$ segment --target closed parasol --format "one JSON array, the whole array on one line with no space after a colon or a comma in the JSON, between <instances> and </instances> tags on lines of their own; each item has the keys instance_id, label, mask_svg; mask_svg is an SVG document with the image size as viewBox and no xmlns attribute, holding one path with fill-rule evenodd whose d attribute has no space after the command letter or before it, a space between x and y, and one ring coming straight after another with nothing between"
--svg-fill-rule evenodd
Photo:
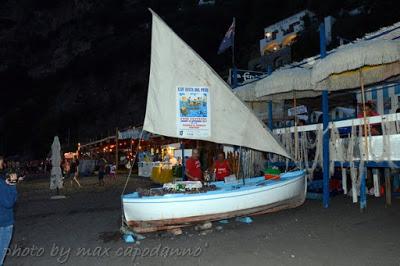
<instances>
[{"instance_id":1,"label":"closed parasol","mask_svg":"<svg viewBox=\"0 0 400 266\"><path fill-rule=\"evenodd\" d=\"M61 147L60 142L58 136L55 136L51 147L51 160L52 166L50 180L50 188L51 190L60 189L63 187L62 177L62 173L60 165L61 165Z\"/></svg>"}]
</instances>

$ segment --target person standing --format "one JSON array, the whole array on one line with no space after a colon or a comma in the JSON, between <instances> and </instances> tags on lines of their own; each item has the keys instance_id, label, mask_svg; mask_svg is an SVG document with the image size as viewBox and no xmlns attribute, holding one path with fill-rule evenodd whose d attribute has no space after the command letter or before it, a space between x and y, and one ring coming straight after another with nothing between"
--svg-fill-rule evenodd
<instances>
[{"instance_id":1,"label":"person standing","mask_svg":"<svg viewBox=\"0 0 400 266\"><path fill-rule=\"evenodd\" d=\"M110 163L110 176L112 181L116 181L117 177L116 179L116 173L117 175L116 170L116 164L112 163L111 165Z\"/></svg>"},{"instance_id":2,"label":"person standing","mask_svg":"<svg viewBox=\"0 0 400 266\"><path fill-rule=\"evenodd\" d=\"M375 110L375 107L372 101L367 101L365 104L365 113L366 117L370 117L377 116L381 115ZM375 124L370 124L370 132L372 136L381 134L381 124L379 123L373 123ZM360 104L360 112L357 116L357 118L363 118L364 116L364 109L362 104ZM364 127L362 128L363 136L365 136Z\"/></svg>"},{"instance_id":3,"label":"person standing","mask_svg":"<svg viewBox=\"0 0 400 266\"><path fill-rule=\"evenodd\" d=\"M71 165L69 161L67 160L69 159L64 159L63 169L64 171L64 175L66 179L70 178L70 171Z\"/></svg>"},{"instance_id":4,"label":"person standing","mask_svg":"<svg viewBox=\"0 0 400 266\"><path fill-rule=\"evenodd\" d=\"M176 166L178 162L176 158L174 157L174 153L173 151L169 151L165 157L165 161L170 164L171 168L172 167Z\"/></svg>"},{"instance_id":5,"label":"person standing","mask_svg":"<svg viewBox=\"0 0 400 266\"><path fill-rule=\"evenodd\" d=\"M199 158L200 155L198 150L193 148L192 155L186 162L186 167L185 165L186 171L185 170L187 178L190 181L202 181L202 175L201 164Z\"/></svg>"},{"instance_id":6,"label":"person standing","mask_svg":"<svg viewBox=\"0 0 400 266\"><path fill-rule=\"evenodd\" d=\"M14 221L14 215L13 210L15 203L17 199L17 192L16 187L17 177L16 173L11 173L6 179L3 167L4 159L0 155L0 265L4 265L3 264L12 236Z\"/></svg>"},{"instance_id":7,"label":"person standing","mask_svg":"<svg viewBox=\"0 0 400 266\"><path fill-rule=\"evenodd\" d=\"M214 163L213 168L215 172L215 177L216 181L224 181L225 179L225 177L229 176L231 172L231 169L228 160L225 159L225 153L221 151L222 152L219 152L217 156L217 160Z\"/></svg>"},{"instance_id":8,"label":"person standing","mask_svg":"<svg viewBox=\"0 0 400 266\"><path fill-rule=\"evenodd\" d=\"M104 179L106 167L107 162L106 161L104 158L101 158L98 163L99 168L98 172L98 176L99 186L104 186Z\"/></svg>"},{"instance_id":9,"label":"person standing","mask_svg":"<svg viewBox=\"0 0 400 266\"><path fill-rule=\"evenodd\" d=\"M74 181L75 182L78 184L78 187L81 187L81 185L78 179L79 175L79 162L77 158L75 157L74 157L70 165L70 177L72 177L71 181L71 185L72 187Z\"/></svg>"}]
</instances>

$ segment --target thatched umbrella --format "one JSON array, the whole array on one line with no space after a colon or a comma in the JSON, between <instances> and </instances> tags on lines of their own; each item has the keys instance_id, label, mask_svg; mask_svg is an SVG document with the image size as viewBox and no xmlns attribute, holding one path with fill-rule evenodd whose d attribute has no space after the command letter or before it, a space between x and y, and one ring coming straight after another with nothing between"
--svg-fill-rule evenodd
<instances>
[{"instance_id":1,"label":"thatched umbrella","mask_svg":"<svg viewBox=\"0 0 400 266\"><path fill-rule=\"evenodd\" d=\"M332 53L323 59L318 61L313 67L311 74L311 82L316 85L316 89L326 89L330 91L348 89L354 88L360 86L359 71L368 73L368 75L364 75L364 85L372 84L386 79L400 73L400 68L399 64L400 56L400 42L391 40L372 40L368 41L361 41L357 43L342 46ZM324 85L331 85L325 88Z\"/></svg>"},{"instance_id":2,"label":"thatched umbrella","mask_svg":"<svg viewBox=\"0 0 400 266\"><path fill-rule=\"evenodd\" d=\"M233 91L236 96L244 102L256 102L263 101L263 100L256 97L255 92L255 87L257 82L260 82L258 81L253 81L236 88Z\"/></svg>"},{"instance_id":3,"label":"thatched umbrella","mask_svg":"<svg viewBox=\"0 0 400 266\"><path fill-rule=\"evenodd\" d=\"M291 68L281 69L274 72L271 75L256 81L251 82L234 89L234 93L243 101L248 102L254 102L272 100L283 100L292 99L294 95L300 98L314 97L320 94L320 92L316 92L311 82L311 69L303 68L295 67L297 68Z\"/></svg>"},{"instance_id":4,"label":"thatched umbrella","mask_svg":"<svg viewBox=\"0 0 400 266\"><path fill-rule=\"evenodd\" d=\"M273 74L257 82L255 88L255 94L258 98L262 97L272 99L281 100L288 99L292 99L295 92L296 97L306 98L307 97L313 97L319 94L313 91L313 86L311 82L311 70L305 68L301 68L297 67L295 68L289 68L275 71Z\"/></svg>"},{"instance_id":5,"label":"thatched umbrella","mask_svg":"<svg viewBox=\"0 0 400 266\"><path fill-rule=\"evenodd\" d=\"M400 42L391 40L369 40L343 46L338 48L337 50L315 64L311 73L311 81L315 86L315 90L327 90L332 91L349 89L361 86L364 123L364 131L366 136L368 131L365 107L365 95L364 86L380 82L389 78L400 74ZM366 156L368 161L368 139L365 138Z\"/></svg>"}]
</instances>

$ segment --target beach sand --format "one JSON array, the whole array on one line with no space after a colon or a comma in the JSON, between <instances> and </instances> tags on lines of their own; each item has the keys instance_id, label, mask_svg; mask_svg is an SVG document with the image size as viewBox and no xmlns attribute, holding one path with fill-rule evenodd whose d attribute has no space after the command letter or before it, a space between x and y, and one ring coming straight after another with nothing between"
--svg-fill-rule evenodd
<instances>
[{"instance_id":1,"label":"beach sand","mask_svg":"<svg viewBox=\"0 0 400 266\"><path fill-rule=\"evenodd\" d=\"M330 209L323 209L321 201L307 200L304 205L298 208L260 216L254 216L251 225L231 220L226 224L215 222L211 230L199 232L192 227L183 229L183 234L177 236L164 232L148 234L140 243L126 244L120 237L121 214L120 197L124 182L124 178L120 176L118 182L101 187L96 186L96 178L82 178L83 188L79 189L67 187L61 191L68 198L51 201L47 183L43 181L28 182L20 187L20 195L16 211L16 219L15 230L11 246L11 254L7 257L5 265L142 265L379 265L400 265L400 200L395 198L391 207L385 208L384 199L369 197L367 212L360 213L358 205L352 203L351 199L340 195L332 198ZM137 187L149 187L151 183L143 179L131 179L127 191L132 191Z\"/></svg>"}]
</instances>

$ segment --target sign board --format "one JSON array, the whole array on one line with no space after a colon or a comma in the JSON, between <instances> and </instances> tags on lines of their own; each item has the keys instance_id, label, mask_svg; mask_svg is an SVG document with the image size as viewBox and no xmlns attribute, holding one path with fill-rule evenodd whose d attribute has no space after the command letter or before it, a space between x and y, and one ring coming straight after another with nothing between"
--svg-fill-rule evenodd
<instances>
[{"instance_id":1,"label":"sign board","mask_svg":"<svg viewBox=\"0 0 400 266\"><path fill-rule=\"evenodd\" d=\"M205 87L177 87L177 133L182 138L206 138L210 136L211 129L210 112L210 105L209 88Z\"/></svg>"},{"instance_id":2,"label":"sign board","mask_svg":"<svg viewBox=\"0 0 400 266\"><path fill-rule=\"evenodd\" d=\"M178 150L174 150L174 157L177 158L182 158L182 149L176 149ZM184 149L184 154L185 158L187 157L191 157L192 155L192 149Z\"/></svg>"},{"instance_id":3,"label":"sign board","mask_svg":"<svg viewBox=\"0 0 400 266\"><path fill-rule=\"evenodd\" d=\"M260 79L262 76L266 75L266 73L257 71L246 70L236 69L237 86L243 84L252 80ZM230 69L230 79L228 83L231 84L233 84L232 80L234 77L234 73L233 69Z\"/></svg>"},{"instance_id":4,"label":"sign board","mask_svg":"<svg viewBox=\"0 0 400 266\"><path fill-rule=\"evenodd\" d=\"M288 109L288 115L291 116L307 113L307 107L303 105L302 105Z\"/></svg>"}]
</instances>

